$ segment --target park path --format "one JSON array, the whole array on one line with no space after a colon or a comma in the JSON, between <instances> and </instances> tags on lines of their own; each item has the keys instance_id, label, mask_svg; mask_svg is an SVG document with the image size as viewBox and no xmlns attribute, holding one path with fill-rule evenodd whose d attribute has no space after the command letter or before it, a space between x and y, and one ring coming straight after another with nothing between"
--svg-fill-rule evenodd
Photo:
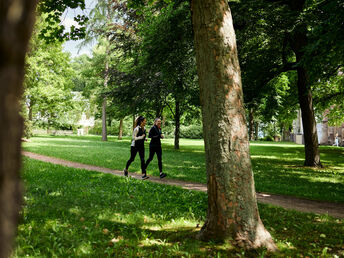
<instances>
[{"instance_id":1,"label":"park path","mask_svg":"<svg viewBox=\"0 0 344 258\"><path fill-rule=\"evenodd\" d=\"M278 195L265 193L257 193L257 198L258 202L282 207L286 209L294 210L304 212L310 212L318 214L328 214L333 217L344 219L344 203L336 203L321 201L310 200L289 196ZM34 159L42 161L74 168L76 168L112 174L119 176L124 176L122 171L101 167L74 162L29 152L23 151L21 155ZM204 184L189 182L166 178L162 179L150 175L149 181L156 183L178 186L185 189L206 192L208 187ZM128 173L132 178L141 179L141 175L133 173Z\"/></svg>"}]
</instances>

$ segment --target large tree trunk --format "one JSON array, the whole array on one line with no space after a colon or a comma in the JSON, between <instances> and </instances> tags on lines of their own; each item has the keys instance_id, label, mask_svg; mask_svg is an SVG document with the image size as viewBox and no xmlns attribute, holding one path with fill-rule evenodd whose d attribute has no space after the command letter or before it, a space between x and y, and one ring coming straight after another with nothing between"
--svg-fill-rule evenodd
<instances>
[{"instance_id":1,"label":"large tree trunk","mask_svg":"<svg viewBox=\"0 0 344 258\"><path fill-rule=\"evenodd\" d=\"M297 83L298 87L298 91L300 107L301 108L302 120L304 134L305 148L305 159L304 166L322 166L320 160L320 156L318 146L318 139L315 119L313 106L311 89L309 88L309 84L308 82L306 69L302 67L297 68L298 79ZM297 61L300 59L297 56Z\"/></svg>"},{"instance_id":2,"label":"large tree trunk","mask_svg":"<svg viewBox=\"0 0 344 258\"><path fill-rule=\"evenodd\" d=\"M296 60L299 65L297 68L298 80L297 79L298 95L299 101L302 117L302 122L304 135L305 151L305 159L304 166L322 166L320 161L320 157L318 145L318 139L316 126L316 122L314 114L312 95L308 74L306 67L304 67L304 64L300 64L303 59L304 49L307 45L307 25L300 23L295 26L294 30L291 35L291 47L294 52L296 56ZM305 0L295 0L290 2L290 6L293 11L296 11L301 13L304 7Z\"/></svg>"},{"instance_id":3,"label":"large tree trunk","mask_svg":"<svg viewBox=\"0 0 344 258\"><path fill-rule=\"evenodd\" d=\"M206 221L199 234L199 238L203 240L217 239L219 240L232 239L232 243L249 248L266 247L270 250L275 250L276 247L269 233L261 221L258 210L249 150L248 136L243 103L240 69L237 54L236 42L231 13L227 2L222 0L193 0L192 5L196 55L200 89L206 158L208 197L208 211Z\"/></svg>"},{"instance_id":4,"label":"large tree trunk","mask_svg":"<svg viewBox=\"0 0 344 258\"><path fill-rule=\"evenodd\" d=\"M180 134L180 103L177 99L176 101L175 108L175 130L174 145L174 149L178 149L180 148L179 144Z\"/></svg>"},{"instance_id":5,"label":"large tree trunk","mask_svg":"<svg viewBox=\"0 0 344 258\"><path fill-rule=\"evenodd\" d=\"M255 133L254 131L255 140L258 140L259 138L258 133L259 135L259 126L258 122L256 122L254 123Z\"/></svg>"},{"instance_id":6,"label":"large tree trunk","mask_svg":"<svg viewBox=\"0 0 344 258\"><path fill-rule=\"evenodd\" d=\"M0 93L0 208L0 257L9 257L11 250L17 226L21 201L21 191L19 169L20 171L21 149L21 141L23 122L19 114L20 108L19 100L22 93L22 87L24 72L24 61L28 43L31 34L34 18L34 13L36 1L24 0L13 1L7 0L2 0L0 6L0 84L1 88Z\"/></svg>"}]
</instances>

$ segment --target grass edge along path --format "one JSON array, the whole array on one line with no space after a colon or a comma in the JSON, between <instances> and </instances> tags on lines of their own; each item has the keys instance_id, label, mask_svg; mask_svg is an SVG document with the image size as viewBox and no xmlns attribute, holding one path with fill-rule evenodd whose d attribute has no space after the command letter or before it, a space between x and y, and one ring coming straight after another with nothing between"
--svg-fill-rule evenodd
<instances>
[{"instance_id":1,"label":"grass edge along path","mask_svg":"<svg viewBox=\"0 0 344 258\"><path fill-rule=\"evenodd\" d=\"M336 218L344 218L344 204L321 201L317 201L294 197L263 193L256 193L258 202L263 203L270 204L288 209L304 212L310 212L320 214L327 214ZM123 176L123 172L118 170L84 164L60 159L43 155L25 151L22 151L22 155L34 159L42 161L74 168L76 168L111 174L118 176ZM179 186L184 189L206 192L208 187L204 184L189 182L166 178L162 179L154 176L150 176L149 180L155 183ZM141 175L133 173L129 173L131 177L137 179L141 179Z\"/></svg>"}]
</instances>

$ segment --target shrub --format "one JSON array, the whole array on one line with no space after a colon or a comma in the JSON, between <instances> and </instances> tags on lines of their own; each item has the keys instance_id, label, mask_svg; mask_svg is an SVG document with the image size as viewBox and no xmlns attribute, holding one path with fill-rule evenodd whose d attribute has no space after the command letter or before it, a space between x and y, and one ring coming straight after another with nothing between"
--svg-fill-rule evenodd
<instances>
[{"instance_id":1,"label":"shrub","mask_svg":"<svg viewBox=\"0 0 344 258\"><path fill-rule=\"evenodd\" d=\"M270 135L268 135L262 138L260 139L263 141L274 141L274 137Z\"/></svg>"},{"instance_id":2,"label":"shrub","mask_svg":"<svg viewBox=\"0 0 344 258\"><path fill-rule=\"evenodd\" d=\"M187 126L181 126L180 135L183 138L199 139L203 138L203 132L202 125L191 125Z\"/></svg>"}]
</instances>

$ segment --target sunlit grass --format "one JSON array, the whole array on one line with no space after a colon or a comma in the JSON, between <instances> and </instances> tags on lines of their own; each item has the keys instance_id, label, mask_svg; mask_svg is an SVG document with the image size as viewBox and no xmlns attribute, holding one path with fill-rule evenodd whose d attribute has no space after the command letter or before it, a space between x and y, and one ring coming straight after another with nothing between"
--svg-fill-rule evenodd
<instances>
[{"instance_id":1,"label":"sunlit grass","mask_svg":"<svg viewBox=\"0 0 344 258\"><path fill-rule=\"evenodd\" d=\"M321 158L324 168L315 168L303 167L304 159L304 147L293 143L259 142L250 142L250 149L256 188L260 192L264 192L297 196L313 199L344 202L344 148L328 146L320 146ZM123 170L130 154L130 138L118 139L110 136L108 142L102 142L100 136L66 136L62 137L42 136L32 138L30 142L23 144L25 150L72 161L114 169ZM202 183L206 183L206 175L204 145L203 140L185 139L180 139L180 150L174 150L174 139L163 139L163 169L169 178ZM148 174L158 176L159 174L156 156L148 167ZM130 167L128 171L141 173L139 158L137 157ZM147 141L146 146L146 158L147 160L149 146Z\"/></svg>"},{"instance_id":2,"label":"sunlit grass","mask_svg":"<svg viewBox=\"0 0 344 258\"><path fill-rule=\"evenodd\" d=\"M195 238L204 222L207 205L207 197L205 193L185 190L177 187L155 184L148 181L142 181L95 172L63 167L25 158L22 174L25 187L24 205L18 229L18 235L13 257L183 257L266 257L266 250L248 251L233 247L230 243L202 242ZM265 226L269 231L280 249L279 257L342 257L344 253L344 221L326 216L290 211L268 205L259 205L260 214Z\"/></svg>"}]
</instances>

